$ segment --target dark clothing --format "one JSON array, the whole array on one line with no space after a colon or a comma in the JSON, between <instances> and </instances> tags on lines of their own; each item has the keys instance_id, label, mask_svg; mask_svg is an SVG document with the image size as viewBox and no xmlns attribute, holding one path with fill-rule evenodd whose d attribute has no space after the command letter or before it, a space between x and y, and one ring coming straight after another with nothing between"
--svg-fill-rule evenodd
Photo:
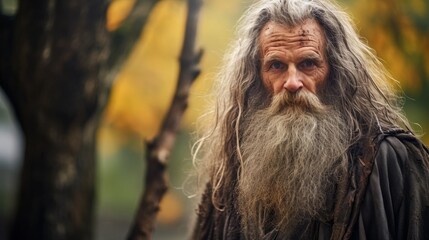
<instances>
[{"instance_id":1,"label":"dark clothing","mask_svg":"<svg viewBox=\"0 0 429 240\"><path fill-rule=\"evenodd\" d=\"M427 167L428 161L428 150L410 134L403 133L393 136L385 135L381 136L380 142L374 166L370 176L365 196L360 207L359 217L354 229L353 239L397 239L429 239L429 176Z\"/></svg>"},{"instance_id":2,"label":"dark clothing","mask_svg":"<svg viewBox=\"0 0 429 240\"><path fill-rule=\"evenodd\" d=\"M429 150L411 134L398 130L393 130L379 135L375 140L375 155L369 159L353 159L348 177L338 183L335 198L335 205L330 220L313 220L302 225L293 234L286 236L274 231L267 235L264 239L316 239L320 240L337 239L375 239L379 240L390 239L429 239ZM211 188L209 184L199 207L197 223L192 239L241 239L239 215L236 210L234 197L230 197L231 206L226 206L224 211L216 210L211 201Z\"/></svg>"}]
</instances>

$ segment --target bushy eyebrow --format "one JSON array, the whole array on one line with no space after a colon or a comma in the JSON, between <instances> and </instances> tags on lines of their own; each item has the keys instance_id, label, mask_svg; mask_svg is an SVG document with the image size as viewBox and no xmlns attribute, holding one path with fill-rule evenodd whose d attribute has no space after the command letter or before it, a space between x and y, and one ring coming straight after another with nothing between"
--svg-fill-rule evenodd
<instances>
[{"instance_id":1,"label":"bushy eyebrow","mask_svg":"<svg viewBox=\"0 0 429 240\"><path fill-rule=\"evenodd\" d=\"M300 62L301 61L308 60L319 61L323 61L323 56L322 56L318 54L310 54L306 55L302 55L304 56L298 58Z\"/></svg>"},{"instance_id":2,"label":"bushy eyebrow","mask_svg":"<svg viewBox=\"0 0 429 240\"><path fill-rule=\"evenodd\" d=\"M281 57L280 57L276 55L272 55L267 57L263 57L262 56L261 61L263 64L268 63L275 61L281 61Z\"/></svg>"}]
</instances>

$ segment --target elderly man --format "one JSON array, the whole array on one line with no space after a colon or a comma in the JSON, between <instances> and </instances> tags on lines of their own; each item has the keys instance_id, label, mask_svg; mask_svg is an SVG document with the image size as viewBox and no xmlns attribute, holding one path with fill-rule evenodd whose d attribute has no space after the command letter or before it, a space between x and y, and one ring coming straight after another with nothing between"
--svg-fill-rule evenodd
<instances>
[{"instance_id":1,"label":"elderly man","mask_svg":"<svg viewBox=\"0 0 429 240\"><path fill-rule=\"evenodd\" d=\"M390 76L368 46L360 40L348 16L333 3L322 0L264 0L253 5L242 18L237 40L226 59L225 65L218 77L217 103L212 111L209 128L196 146L195 160L200 169L200 179L206 177L192 239L429 239L429 163L428 150L413 134L398 105L398 98L386 83Z\"/></svg>"}]
</instances>

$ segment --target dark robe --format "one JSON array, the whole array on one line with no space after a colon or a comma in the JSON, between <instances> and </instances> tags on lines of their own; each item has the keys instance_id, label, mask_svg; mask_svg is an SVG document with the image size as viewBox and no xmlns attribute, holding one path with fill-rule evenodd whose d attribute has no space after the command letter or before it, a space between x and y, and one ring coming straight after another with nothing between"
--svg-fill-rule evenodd
<instances>
[{"instance_id":1,"label":"dark robe","mask_svg":"<svg viewBox=\"0 0 429 240\"><path fill-rule=\"evenodd\" d=\"M393 130L383 133L376 137L374 155L369 158L353 158L348 176L338 183L331 215L323 220L314 219L304 223L293 233L281 233L272 230L262 239L316 239L320 240L337 239L375 239L379 240L390 239L429 239L429 151L420 141L411 134L400 130ZM236 192L232 189L227 189L220 193L226 205L221 212L213 206L211 199L211 186L208 184L197 213L197 220L192 239L243 239L240 230L240 217L236 205Z\"/></svg>"}]
</instances>

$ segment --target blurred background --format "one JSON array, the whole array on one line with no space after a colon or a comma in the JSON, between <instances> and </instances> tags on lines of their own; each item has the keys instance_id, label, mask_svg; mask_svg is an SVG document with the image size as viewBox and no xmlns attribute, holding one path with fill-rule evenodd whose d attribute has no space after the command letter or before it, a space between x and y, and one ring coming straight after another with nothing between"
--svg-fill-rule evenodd
<instances>
[{"instance_id":1,"label":"blurred background","mask_svg":"<svg viewBox=\"0 0 429 240\"><path fill-rule=\"evenodd\" d=\"M186 11L186 0L162 0L157 3L150 16L143 33L116 78L108 106L105 111L101 127L98 133L97 178L97 220L96 239L124 239L134 215L142 191L144 167L144 141L154 137L166 112L176 85L178 70L178 58L182 44ZM400 83L404 97L404 109L414 128L428 146L429 111L429 0L344 0L339 2L353 18L360 33L374 49L392 74ZM195 211L195 200L187 197L183 192L182 185L186 177L192 169L190 150L196 119L206 108L213 80L218 70L225 50L233 37L237 21L246 8L253 1L243 0L205 0L200 15L197 45L205 50L201 63L202 73L191 89L190 103L173 151L168 168L170 187L162 202L154 239L184 239L188 231L188 224ZM0 233L5 231L4 226L9 221L14 204L19 171L23 154L23 138L6 98L0 93ZM107 12L107 29L114 30L128 14L134 2L133 0L113 0ZM5 11L14 12L16 8L16 0L3 1Z\"/></svg>"}]
</instances>

